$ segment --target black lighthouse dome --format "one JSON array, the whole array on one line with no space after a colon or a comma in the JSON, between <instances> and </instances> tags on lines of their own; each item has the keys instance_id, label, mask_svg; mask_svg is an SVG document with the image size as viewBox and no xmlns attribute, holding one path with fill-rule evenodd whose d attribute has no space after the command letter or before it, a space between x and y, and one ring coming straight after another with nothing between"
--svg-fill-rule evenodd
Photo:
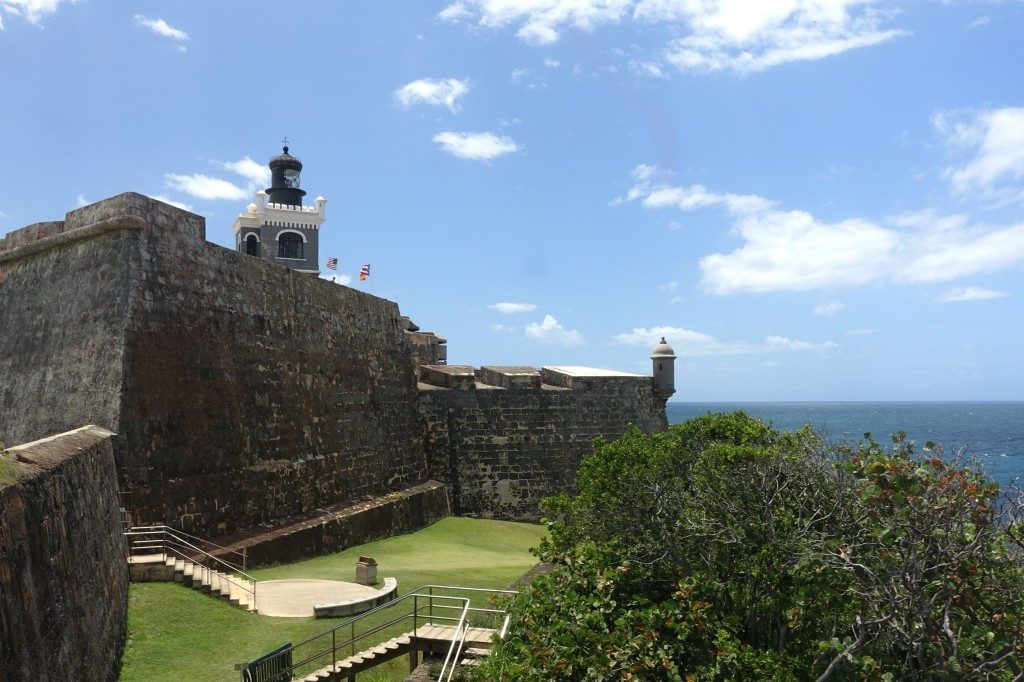
<instances>
[{"instance_id":1,"label":"black lighthouse dome","mask_svg":"<svg viewBox=\"0 0 1024 682\"><path fill-rule=\"evenodd\" d=\"M275 203L298 206L302 205L302 198L307 193L300 188L300 174L303 166L299 159L289 154L289 148L285 146L282 154L273 157L268 164L272 174L272 186L266 190L271 203Z\"/></svg>"}]
</instances>

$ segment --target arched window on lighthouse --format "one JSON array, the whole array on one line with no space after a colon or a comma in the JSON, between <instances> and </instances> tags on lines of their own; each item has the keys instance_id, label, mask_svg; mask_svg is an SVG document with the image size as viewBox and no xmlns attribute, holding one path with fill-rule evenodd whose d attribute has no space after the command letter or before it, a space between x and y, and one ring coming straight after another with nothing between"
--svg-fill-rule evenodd
<instances>
[{"instance_id":1,"label":"arched window on lighthouse","mask_svg":"<svg viewBox=\"0 0 1024 682\"><path fill-rule=\"evenodd\" d=\"M278 258L303 259L303 240L300 234L292 232L283 232L278 236L279 248Z\"/></svg>"},{"instance_id":2,"label":"arched window on lighthouse","mask_svg":"<svg viewBox=\"0 0 1024 682\"><path fill-rule=\"evenodd\" d=\"M259 257L259 242L258 237L254 234L250 234L246 237L245 244L245 252L251 256Z\"/></svg>"}]
</instances>

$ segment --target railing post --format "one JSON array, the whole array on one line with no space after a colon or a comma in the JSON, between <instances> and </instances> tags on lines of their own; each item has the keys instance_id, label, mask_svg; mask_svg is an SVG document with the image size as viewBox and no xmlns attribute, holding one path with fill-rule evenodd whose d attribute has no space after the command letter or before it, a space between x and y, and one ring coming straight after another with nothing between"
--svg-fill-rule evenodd
<instances>
[{"instance_id":1,"label":"railing post","mask_svg":"<svg viewBox=\"0 0 1024 682\"><path fill-rule=\"evenodd\" d=\"M336 646L336 630L332 628L332 670L335 671L337 670L336 665L337 665Z\"/></svg>"},{"instance_id":2,"label":"railing post","mask_svg":"<svg viewBox=\"0 0 1024 682\"><path fill-rule=\"evenodd\" d=\"M355 648L354 625L354 620L350 624L350 633L351 655L354 656L355 654Z\"/></svg>"},{"instance_id":3,"label":"railing post","mask_svg":"<svg viewBox=\"0 0 1024 682\"><path fill-rule=\"evenodd\" d=\"M414 637L417 636L417 632L418 602L418 594L413 595L414 600L414 604L413 619L414 629L413 631Z\"/></svg>"},{"instance_id":4,"label":"railing post","mask_svg":"<svg viewBox=\"0 0 1024 682\"><path fill-rule=\"evenodd\" d=\"M430 595L429 599L428 610L430 624L433 624L433 598L432 600L433 592L433 587L432 585L428 587L428 594Z\"/></svg>"}]
</instances>

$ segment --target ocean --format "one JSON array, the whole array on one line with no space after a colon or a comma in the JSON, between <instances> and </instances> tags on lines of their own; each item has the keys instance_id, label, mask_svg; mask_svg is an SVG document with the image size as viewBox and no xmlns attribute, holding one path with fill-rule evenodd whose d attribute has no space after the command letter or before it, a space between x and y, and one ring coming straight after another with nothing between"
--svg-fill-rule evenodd
<instances>
[{"instance_id":1,"label":"ocean","mask_svg":"<svg viewBox=\"0 0 1024 682\"><path fill-rule=\"evenodd\" d=\"M703 403L669 402L667 406L668 423L676 423L711 412L729 412L740 410L772 423L776 428L790 430L809 424L831 436L836 441L859 442L865 432L870 432L877 442L888 445L890 434L903 430L917 445L917 452L928 440L942 445L948 453L960 448L978 457L992 479L1004 486L1016 477L1024 478L1024 402L840 402L806 403L799 402Z\"/></svg>"}]
</instances>

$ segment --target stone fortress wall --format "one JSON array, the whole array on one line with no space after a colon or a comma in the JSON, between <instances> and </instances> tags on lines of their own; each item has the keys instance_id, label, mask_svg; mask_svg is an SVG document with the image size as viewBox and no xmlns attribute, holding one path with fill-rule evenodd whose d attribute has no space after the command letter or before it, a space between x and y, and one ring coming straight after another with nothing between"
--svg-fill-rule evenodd
<instances>
[{"instance_id":1,"label":"stone fortress wall","mask_svg":"<svg viewBox=\"0 0 1024 682\"><path fill-rule=\"evenodd\" d=\"M293 560L424 526L449 512L507 519L536 519L541 497L571 489L577 467L595 437L616 438L632 423L648 432L665 427L664 394L649 377L571 367L532 368L448 366L446 339L417 329L392 302L206 242L204 218L138 194L126 193L68 213L65 220L32 225L0 238L0 443L32 443L12 449L26 475L0 489L0 679L68 679L88 669L90 679L116 680L126 630L128 577L118 504L126 506L135 523L164 523L201 536L236 535L221 542L248 547L256 564Z\"/></svg>"},{"instance_id":2,"label":"stone fortress wall","mask_svg":"<svg viewBox=\"0 0 1024 682\"><path fill-rule=\"evenodd\" d=\"M124 540L120 525L111 433L95 427L88 427L10 449L21 475L15 482L0 486L0 617L0 680L117 680L127 625L128 576Z\"/></svg>"},{"instance_id":3,"label":"stone fortress wall","mask_svg":"<svg viewBox=\"0 0 1024 682\"><path fill-rule=\"evenodd\" d=\"M391 301L290 270L206 242L204 218L137 194L127 193L69 213L65 221L31 226L0 240L0 370L0 439L21 443L92 422L118 433L114 446L120 483L136 522L162 522L199 535L213 536L310 516L435 479L450 484L455 513L518 519L535 518L540 497L571 488L576 466L595 437L616 438L632 423L648 431L665 427L664 401L655 398L651 377L565 368L448 367L446 340L415 328Z\"/></svg>"},{"instance_id":4,"label":"stone fortress wall","mask_svg":"<svg viewBox=\"0 0 1024 682\"><path fill-rule=\"evenodd\" d=\"M20 443L87 423L97 423L118 433L116 455L121 484L137 521L162 522L202 535L220 534L388 492L426 480L426 468L420 444L415 384L397 306L392 302L270 264L206 242L204 218L130 192L69 213L65 221L15 232L0 244L0 329L14 331L0 336L0 439Z\"/></svg>"},{"instance_id":5,"label":"stone fortress wall","mask_svg":"<svg viewBox=\"0 0 1024 682\"><path fill-rule=\"evenodd\" d=\"M575 367L484 367L425 365L420 367L420 412L425 425L425 443L431 478L451 482L453 511L458 514L506 519L535 520L538 516L540 499L572 488L581 459L591 451L594 438L614 439L622 435L632 423L648 433L667 428L664 405L655 398L649 377Z\"/></svg>"}]
</instances>

